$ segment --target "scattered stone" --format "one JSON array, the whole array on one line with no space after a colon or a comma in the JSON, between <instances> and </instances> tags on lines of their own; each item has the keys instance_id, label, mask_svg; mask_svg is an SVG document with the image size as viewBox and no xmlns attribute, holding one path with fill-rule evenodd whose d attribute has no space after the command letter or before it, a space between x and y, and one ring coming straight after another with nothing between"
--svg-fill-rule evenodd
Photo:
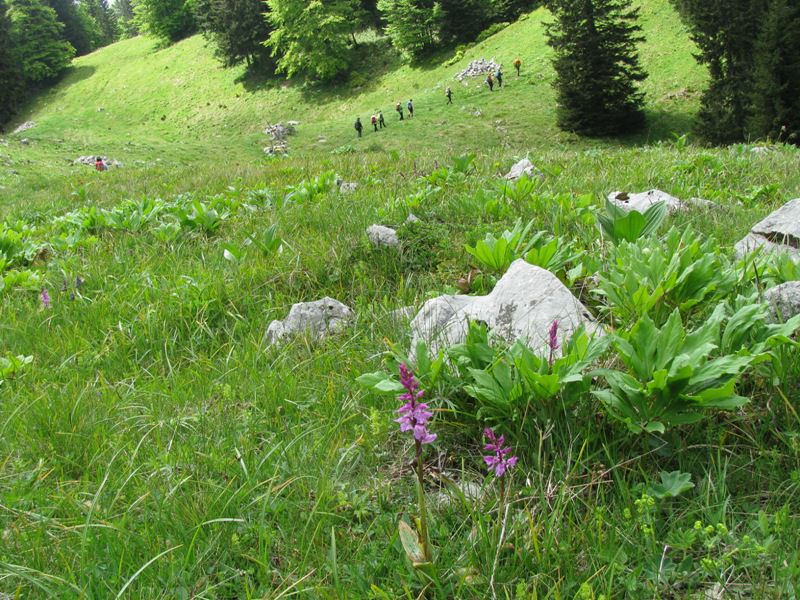
<instances>
[{"instance_id":1,"label":"scattered stone","mask_svg":"<svg viewBox=\"0 0 800 600\"><path fill-rule=\"evenodd\" d=\"M354 182L345 182L343 181L339 183L339 189L340 193L347 194L352 193L356 191L358 187L358 183Z\"/></svg>"},{"instance_id":2,"label":"scattered stone","mask_svg":"<svg viewBox=\"0 0 800 600\"><path fill-rule=\"evenodd\" d=\"M758 155L769 153L771 149L765 146L755 146L751 148L750 147L750 152L754 154L760 154Z\"/></svg>"},{"instance_id":3,"label":"scattered stone","mask_svg":"<svg viewBox=\"0 0 800 600\"><path fill-rule=\"evenodd\" d=\"M299 122L293 121L285 123L279 123L272 125L268 125L263 132L273 140L280 141L286 140L290 136L296 134L296 125Z\"/></svg>"},{"instance_id":4,"label":"scattered stone","mask_svg":"<svg viewBox=\"0 0 800 600\"><path fill-rule=\"evenodd\" d=\"M286 122L286 125L292 128L295 128L299 126L300 124L300 122L295 120L291 120Z\"/></svg>"},{"instance_id":5,"label":"scattered stone","mask_svg":"<svg viewBox=\"0 0 800 600\"><path fill-rule=\"evenodd\" d=\"M417 223L421 221L421 220L412 213L409 213L409 214L404 223L406 224L413 223Z\"/></svg>"},{"instance_id":6,"label":"scattered stone","mask_svg":"<svg viewBox=\"0 0 800 600\"><path fill-rule=\"evenodd\" d=\"M462 81L467 78L485 75L490 73L494 74L502 66L495 62L495 59L487 60L485 58L481 58L472 61L464 70L455 75L455 80Z\"/></svg>"},{"instance_id":7,"label":"scattered stone","mask_svg":"<svg viewBox=\"0 0 800 600\"><path fill-rule=\"evenodd\" d=\"M764 293L764 299L770 304L771 310L771 316L774 321L785 321L799 314L800 314L800 281L790 281L771 288Z\"/></svg>"},{"instance_id":8,"label":"scattered stone","mask_svg":"<svg viewBox=\"0 0 800 600\"><path fill-rule=\"evenodd\" d=\"M553 321L559 321L558 340L568 339L580 325L585 325L589 333L603 333L586 308L580 303L555 275L544 269L532 265L519 258L498 282L490 294L483 296L446 295L427 301L411 323L412 332L411 353L413 354L418 341L425 340L434 355L443 347L454 345L465 341L470 321L484 322L493 334L509 342L521 340L537 353L549 352L548 333Z\"/></svg>"},{"instance_id":9,"label":"scattered stone","mask_svg":"<svg viewBox=\"0 0 800 600\"><path fill-rule=\"evenodd\" d=\"M81 156L77 158L73 161L72 160L73 164L79 164L94 167L96 161L97 155L88 155L86 156ZM123 165L120 161L103 156L101 158L108 168L114 167L122 167Z\"/></svg>"},{"instance_id":10,"label":"scattered stone","mask_svg":"<svg viewBox=\"0 0 800 600\"><path fill-rule=\"evenodd\" d=\"M36 123L33 121L26 121L18 126L11 134L17 134L22 133L31 129L35 127Z\"/></svg>"},{"instance_id":11,"label":"scattered stone","mask_svg":"<svg viewBox=\"0 0 800 600\"><path fill-rule=\"evenodd\" d=\"M263 152L268 155L286 155L288 152L288 144L281 142L279 142L274 144L263 148Z\"/></svg>"},{"instance_id":12,"label":"scattered stone","mask_svg":"<svg viewBox=\"0 0 800 600\"><path fill-rule=\"evenodd\" d=\"M330 331L334 331L342 327L346 321L352 317L353 313L349 307L338 301L329 297L320 300L294 304L285 319L272 321L268 327L265 336L265 342L270 346L291 335L306 332L311 333L315 339L321 339Z\"/></svg>"},{"instance_id":13,"label":"scattered stone","mask_svg":"<svg viewBox=\"0 0 800 600\"><path fill-rule=\"evenodd\" d=\"M701 198L697 197L693 197L686 200L686 204L688 204L698 208L706 209L710 209L717 208L719 205L715 202Z\"/></svg>"},{"instance_id":14,"label":"scattered stone","mask_svg":"<svg viewBox=\"0 0 800 600\"><path fill-rule=\"evenodd\" d=\"M441 490L435 496L436 502L439 507L445 507L454 504L459 504L462 500L461 496L469 502L474 502L480 500L484 492L484 487L480 482L474 481L461 481L453 481L451 484L443 486Z\"/></svg>"},{"instance_id":15,"label":"scattered stone","mask_svg":"<svg viewBox=\"0 0 800 600\"><path fill-rule=\"evenodd\" d=\"M20 140L20 144L24 145L28 145L30 144L30 140L28 138L24 138Z\"/></svg>"},{"instance_id":16,"label":"scattered stone","mask_svg":"<svg viewBox=\"0 0 800 600\"><path fill-rule=\"evenodd\" d=\"M104 107L98 107L98 112L103 112L105 111Z\"/></svg>"},{"instance_id":17,"label":"scattered stone","mask_svg":"<svg viewBox=\"0 0 800 600\"><path fill-rule=\"evenodd\" d=\"M482 116L482 112L480 109L476 109L471 113L476 117L480 117Z\"/></svg>"},{"instance_id":18,"label":"scattered stone","mask_svg":"<svg viewBox=\"0 0 800 600\"><path fill-rule=\"evenodd\" d=\"M654 204L661 201L665 202L669 213L673 213L682 210L686 209L686 204L677 198L657 189L653 189L645 192L631 194L624 192L613 192L608 195L608 200L626 211L634 210L643 213Z\"/></svg>"},{"instance_id":19,"label":"scattered stone","mask_svg":"<svg viewBox=\"0 0 800 600\"><path fill-rule=\"evenodd\" d=\"M369 239L372 244L377 247L399 247L399 241L397 233L394 229L385 226L374 224L367 228L366 232Z\"/></svg>"},{"instance_id":20,"label":"scattered stone","mask_svg":"<svg viewBox=\"0 0 800 600\"><path fill-rule=\"evenodd\" d=\"M545 175L535 167L528 158L525 158L516 163L504 177L508 180L515 181L524 176L531 178L537 177L543 180Z\"/></svg>"},{"instance_id":21,"label":"scattered stone","mask_svg":"<svg viewBox=\"0 0 800 600\"><path fill-rule=\"evenodd\" d=\"M748 234L736 244L735 249L737 257L741 258L747 253L760 248L770 252L787 252L795 259L800 260L800 197L787 203L753 226Z\"/></svg>"}]
</instances>

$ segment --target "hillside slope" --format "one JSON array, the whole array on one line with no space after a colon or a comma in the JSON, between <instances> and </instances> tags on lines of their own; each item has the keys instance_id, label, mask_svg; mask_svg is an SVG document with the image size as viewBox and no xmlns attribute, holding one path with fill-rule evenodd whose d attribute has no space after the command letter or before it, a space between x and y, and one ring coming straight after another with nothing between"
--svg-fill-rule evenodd
<instances>
[{"instance_id":1,"label":"hillside slope","mask_svg":"<svg viewBox=\"0 0 800 600\"><path fill-rule=\"evenodd\" d=\"M258 157L267 138L261 132L266 124L291 118L303 122L293 149L332 150L355 139L351 124L357 115L365 119L376 109L383 109L391 126L384 136L365 139L387 149L441 148L455 151L469 146L525 148L544 146L571 139L555 129L552 76L542 23L550 14L542 8L466 52L463 59L450 67L437 62L416 66L402 65L382 40L364 39L361 49L364 59L345 85L320 91L276 79L263 82L246 81L242 68L222 69L213 56L213 50L200 35L160 50L151 39L139 38L123 41L76 60L74 69L61 83L31 103L19 120L35 120L38 126L24 135L32 141L31 147L19 149L26 158L68 158L79 154L103 153L124 161L145 160L194 161L209 157L215 159L228 155ZM644 68L651 74L645 85L651 122L648 131L636 141L665 137L687 128L704 75L691 56L692 46L679 20L667 0L647 0L642 3L642 23L647 40L641 49ZM452 76L478 57L495 58L507 66L507 86L491 95L477 79L461 86ZM394 102L414 98L419 119L395 128ZM512 76L511 61L518 55L523 61L523 77ZM444 106L443 90L449 84L455 91L455 105Z\"/></svg>"}]
</instances>

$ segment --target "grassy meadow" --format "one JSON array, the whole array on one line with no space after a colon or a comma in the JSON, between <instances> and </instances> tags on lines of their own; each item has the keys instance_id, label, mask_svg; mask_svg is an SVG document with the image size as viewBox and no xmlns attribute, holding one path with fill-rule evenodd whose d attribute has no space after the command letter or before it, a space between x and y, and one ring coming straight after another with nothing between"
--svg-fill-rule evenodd
<instances>
[{"instance_id":1,"label":"grassy meadow","mask_svg":"<svg viewBox=\"0 0 800 600\"><path fill-rule=\"evenodd\" d=\"M703 148L687 135L705 77L691 57L691 43L666 0L643 1L649 130L635 139L585 141L557 131L541 10L470 49L452 66L449 55L416 67L377 57L381 39L363 39L364 66L333 90L249 79L243 71L220 69L200 36L162 50L145 38L124 41L78 60L68 78L36 99L20 117L38 125L0 147L0 253L0 438L0 598L209 598L441 599L797 598L800 575L799 319L770 326L762 293L776 284L800 278L798 265L775 257L733 258L733 245L763 216L800 194L800 152L785 146ZM451 292L474 267L480 273L468 293L486 294L508 265L491 266L466 251L513 229L518 221L560 250L545 263L586 305L608 333L595 359L562 339L564 356L532 374L515 350L475 329L461 349L412 364L435 415L430 427L439 437L425 452L425 489L434 564L416 569L405 553L397 527L418 515L411 438L395 424L397 367L409 355L410 323L391 312ZM702 197L717 205L668 215L654 234L624 241L600 232L606 194L656 187L681 198ZM329 296L349 305L356 315L346 327L317 341L304 334L270 347L263 338L270 320L284 318L292 304ZM505 435L520 461L501 483L486 474L481 433L487 424ZM494 57L506 64L507 87L491 94L475 81L463 87L450 78L476 57ZM292 118L301 121L286 158L265 158L265 125ZM383 107L389 130L356 140L351 121ZM401 249L375 249L364 230L375 222L398 227ZM500 175L527 154L545 177L507 185ZM70 163L76 156L100 153L125 164L104 173ZM393 103L411 96L417 107L415 119L396 124ZM624 419L620 373L638 416ZM349 195L338 191L334 174L359 186ZM510 61L520 55L524 74L517 80ZM453 86L455 106L444 105L445 86Z\"/></svg>"}]
</instances>

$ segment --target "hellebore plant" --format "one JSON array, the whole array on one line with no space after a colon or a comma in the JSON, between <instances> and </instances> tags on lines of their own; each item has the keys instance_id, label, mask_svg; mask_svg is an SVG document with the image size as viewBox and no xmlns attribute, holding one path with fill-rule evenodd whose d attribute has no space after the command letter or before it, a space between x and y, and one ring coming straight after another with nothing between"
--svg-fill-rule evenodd
<instances>
[{"instance_id":1,"label":"hellebore plant","mask_svg":"<svg viewBox=\"0 0 800 600\"><path fill-rule=\"evenodd\" d=\"M418 540L408 538L415 537L404 522L400 522L400 533L404 548L415 566L421 566L432 561L428 530L427 516L423 484L423 464L422 460L423 446L436 440L437 436L427 430L427 423L433 415L427 404L421 401L424 394L412 371L404 364L400 364L400 381L406 391L397 398L406 403L396 411L401 416L394 421L400 424L400 432L412 432L415 444L415 464L416 468L419 511L420 516L417 522Z\"/></svg>"}]
</instances>

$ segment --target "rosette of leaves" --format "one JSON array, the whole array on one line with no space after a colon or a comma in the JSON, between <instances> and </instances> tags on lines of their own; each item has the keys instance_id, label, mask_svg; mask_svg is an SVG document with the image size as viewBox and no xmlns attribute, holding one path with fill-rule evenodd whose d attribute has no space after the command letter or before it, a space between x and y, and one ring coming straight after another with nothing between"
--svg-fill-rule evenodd
<instances>
[{"instance_id":1,"label":"rosette of leaves","mask_svg":"<svg viewBox=\"0 0 800 600\"><path fill-rule=\"evenodd\" d=\"M655 203L642 213L635 210L625 210L609 200L606 200L606 214L598 213L597 218L598 225L603 234L616 245L624 241L633 242L641 238L654 234L667 216L667 206L663 201Z\"/></svg>"},{"instance_id":2,"label":"rosette of leaves","mask_svg":"<svg viewBox=\"0 0 800 600\"><path fill-rule=\"evenodd\" d=\"M771 348L790 343L789 336L800 327L800 317L781 325L766 326L762 328L747 327L747 322L760 310L744 305L728 317L729 307L721 303L698 328L690 330L683 325L680 310L674 310L661 328L646 314L627 333L611 335L611 342L626 369L598 369L591 374L604 380L608 388L592 392L603 404L611 417L621 421L634 433L652 432L664 433L668 428L698 422L711 410L733 410L747 403L749 399L735 393L736 387L742 376L752 365L771 361Z\"/></svg>"},{"instance_id":3,"label":"rosette of leaves","mask_svg":"<svg viewBox=\"0 0 800 600\"><path fill-rule=\"evenodd\" d=\"M679 309L685 315L691 314L698 305L717 301L727 296L736 283L738 276L727 258L719 252L718 246L713 238L703 239L690 228L682 232L672 227L661 243L650 239L640 239L635 242L623 242L614 248L610 255L610 263L606 271L598 273L599 285L593 292L605 299L607 310L623 321L633 321L648 314L656 324L662 324L675 308Z\"/></svg>"},{"instance_id":4,"label":"rosette of leaves","mask_svg":"<svg viewBox=\"0 0 800 600\"><path fill-rule=\"evenodd\" d=\"M513 262L527 253L532 247L534 240L530 236L530 231L533 225L533 220L523 227L519 219L512 230L506 230L498 237L491 233L487 234L483 240L479 240L474 246L465 245L466 251L475 258L480 268L494 274L500 275L504 274Z\"/></svg>"}]
</instances>

